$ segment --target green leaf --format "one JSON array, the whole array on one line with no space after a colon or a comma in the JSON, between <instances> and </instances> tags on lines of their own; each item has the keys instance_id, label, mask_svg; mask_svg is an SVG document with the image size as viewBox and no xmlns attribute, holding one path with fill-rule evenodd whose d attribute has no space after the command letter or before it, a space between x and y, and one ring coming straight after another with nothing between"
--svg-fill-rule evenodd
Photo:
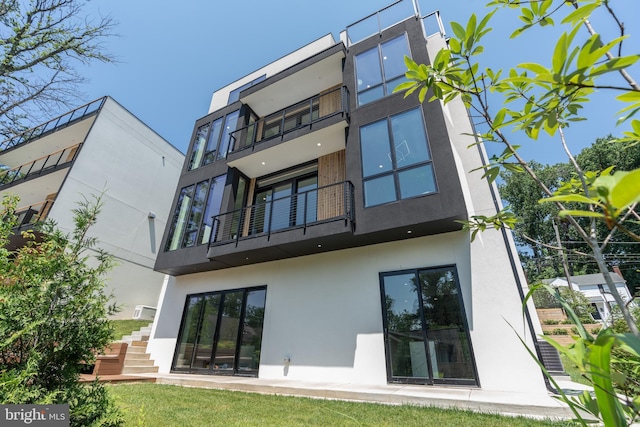
<instances>
[{"instance_id":1,"label":"green leaf","mask_svg":"<svg viewBox=\"0 0 640 427\"><path fill-rule=\"evenodd\" d=\"M594 384L594 390L602 418L606 426L626 426L627 424L619 401L617 397L611 381L610 369L611 351L613 345L615 341L614 337L600 334L590 349L590 361L592 377Z\"/></svg>"},{"instance_id":2,"label":"green leaf","mask_svg":"<svg viewBox=\"0 0 640 427\"><path fill-rule=\"evenodd\" d=\"M539 203L554 202L577 202L589 204L594 204L598 202L583 195L577 194L567 194L565 195L556 195L549 197L543 198L538 201Z\"/></svg>"},{"instance_id":3,"label":"green leaf","mask_svg":"<svg viewBox=\"0 0 640 427\"><path fill-rule=\"evenodd\" d=\"M600 218L604 219L605 218L604 214L596 212L591 211L579 210L561 210L558 215L561 217L569 216L582 217L589 217Z\"/></svg>"},{"instance_id":4,"label":"green leaf","mask_svg":"<svg viewBox=\"0 0 640 427\"><path fill-rule=\"evenodd\" d=\"M449 41L449 46L452 52L457 54L461 53L461 44L457 39L453 38L452 37Z\"/></svg>"},{"instance_id":5,"label":"green leaf","mask_svg":"<svg viewBox=\"0 0 640 427\"><path fill-rule=\"evenodd\" d=\"M535 63L521 63L523 64L518 64L518 68L520 68L528 70L533 72L537 74L551 74L551 71L539 64Z\"/></svg>"},{"instance_id":6,"label":"green leaf","mask_svg":"<svg viewBox=\"0 0 640 427\"><path fill-rule=\"evenodd\" d=\"M567 49L567 33L563 33L558 40L555 47L552 59L552 68L553 72L557 74L561 74L564 68L566 59Z\"/></svg>"},{"instance_id":7,"label":"green leaf","mask_svg":"<svg viewBox=\"0 0 640 427\"><path fill-rule=\"evenodd\" d=\"M457 38L461 40L465 39L466 35L465 34L465 30L463 26L456 22L451 22L450 24L453 31L453 32Z\"/></svg>"},{"instance_id":8,"label":"green leaf","mask_svg":"<svg viewBox=\"0 0 640 427\"><path fill-rule=\"evenodd\" d=\"M622 94L616 97L617 100L624 102L640 102L640 91L630 91Z\"/></svg>"},{"instance_id":9,"label":"green leaf","mask_svg":"<svg viewBox=\"0 0 640 427\"><path fill-rule=\"evenodd\" d=\"M619 71L619 70L627 68L635 63L640 59L640 55L631 55L629 56L614 58L605 62L592 70L589 74L591 78L592 77L606 73L611 72Z\"/></svg>"},{"instance_id":10,"label":"green leaf","mask_svg":"<svg viewBox=\"0 0 640 427\"><path fill-rule=\"evenodd\" d=\"M591 14L599 5L599 3L593 3L591 4L584 5L575 10L564 18L561 22L563 24L570 23L574 25L579 21L588 18Z\"/></svg>"},{"instance_id":11,"label":"green leaf","mask_svg":"<svg viewBox=\"0 0 640 427\"><path fill-rule=\"evenodd\" d=\"M640 168L630 172L624 172L620 171L611 176L617 181L612 188L609 188L610 194L610 201L613 206L617 208L619 212L626 209L633 204L640 202ZM594 186L598 186L600 181L600 177L594 182Z\"/></svg>"},{"instance_id":12,"label":"green leaf","mask_svg":"<svg viewBox=\"0 0 640 427\"><path fill-rule=\"evenodd\" d=\"M410 89L417 85L416 82L412 81L408 81L410 82L404 82L400 84L393 89L393 93L394 93Z\"/></svg>"}]
</instances>

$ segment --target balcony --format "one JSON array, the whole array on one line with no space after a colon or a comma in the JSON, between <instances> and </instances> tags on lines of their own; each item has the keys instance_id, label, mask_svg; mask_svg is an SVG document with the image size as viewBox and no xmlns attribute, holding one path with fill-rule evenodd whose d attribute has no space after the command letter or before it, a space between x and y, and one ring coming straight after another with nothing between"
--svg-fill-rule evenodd
<instances>
[{"instance_id":1,"label":"balcony","mask_svg":"<svg viewBox=\"0 0 640 427\"><path fill-rule=\"evenodd\" d=\"M32 140L39 138L69 126L98 112L104 104L106 97L103 97L77 108L38 126L35 127L0 143L0 152L14 148L27 143Z\"/></svg>"},{"instance_id":2,"label":"balcony","mask_svg":"<svg viewBox=\"0 0 640 427\"><path fill-rule=\"evenodd\" d=\"M300 61L291 66L242 91L239 97L243 104L250 105L253 111L259 116L263 117L274 111L278 111L301 100L343 83L342 68L342 63L347 54L343 42L338 42L319 52L312 52L303 47L290 56L292 61L297 56ZM333 37L328 34L329 38L333 41Z\"/></svg>"},{"instance_id":3,"label":"balcony","mask_svg":"<svg viewBox=\"0 0 640 427\"><path fill-rule=\"evenodd\" d=\"M213 227L208 250L208 258L226 266L242 265L298 256L330 250L346 246L340 242L353 235L354 218L353 185L349 182L341 182L290 196L272 200L218 215L213 218Z\"/></svg>"},{"instance_id":4,"label":"balcony","mask_svg":"<svg viewBox=\"0 0 640 427\"><path fill-rule=\"evenodd\" d=\"M17 208L15 213L17 218L17 223L16 228L19 229L36 223L44 220L48 214L53 204L53 200L47 200L25 207Z\"/></svg>"},{"instance_id":5,"label":"balcony","mask_svg":"<svg viewBox=\"0 0 640 427\"><path fill-rule=\"evenodd\" d=\"M24 246L31 238L23 236L22 231L30 229L35 224L45 220L54 202L52 198L47 200L24 207L20 207L16 209L15 214L17 218L17 222L14 228L14 233L10 235L8 241L3 247L11 252ZM34 232L34 237L36 241L40 241L42 237L41 233L36 229Z\"/></svg>"},{"instance_id":6,"label":"balcony","mask_svg":"<svg viewBox=\"0 0 640 427\"><path fill-rule=\"evenodd\" d=\"M49 173L69 165L75 158L82 144L76 144L37 159L33 161L13 168L0 171L0 189L12 186L20 183L26 180Z\"/></svg>"},{"instance_id":7,"label":"balcony","mask_svg":"<svg viewBox=\"0 0 640 427\"><path fill-rule=\"evenodd\" d=\"M254 177L280 170L295 164L299 164L345 148L344 130L348 125L348 116L349 94L346 87L340 87L313 96L267 116L231 133L231 138L228 164L241 170L248 176ZM259 158L247 156L255 152L260 152Z\"/></svg>"}]
</instances>

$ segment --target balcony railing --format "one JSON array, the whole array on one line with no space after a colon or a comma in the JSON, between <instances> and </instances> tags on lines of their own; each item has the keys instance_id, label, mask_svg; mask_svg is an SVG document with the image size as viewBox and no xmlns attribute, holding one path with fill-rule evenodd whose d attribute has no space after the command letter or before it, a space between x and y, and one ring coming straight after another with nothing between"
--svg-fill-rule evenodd
<instances>
[{"instance_id":1,"label":"balcony railing","mask_svg":"<svg viewBox=\"0 0 640 427\"><path fill-rule=\"evenodd\" d=\"M28 142L32 140L53 132L59 129L63 128L100 110L107 97L103 97L75 109L51 120L24 132L0 143L0 152Z\"/></svg>"},{"instance_id":2,"label":"balcony railing","mask_svg":"<svg viewBox=\"0 0 640 427\"><path fill-rule=\"evenodd\" d=\"M398 1L346 27L347 47L351 46L373 35L382 33L383 30L403 21L412 16L420 17L419 3L415 0L398 0Z\"/></svg>"},{"instance_id":3,"label":"balcony railing","mask_svg":"<svg viewBox=\"0 0 640 427\"><path fill-rule=\"evenodd\" d=\"M353 221L354 210L353 203L353 185L349 182L341 182L281 198L257 204L233 211L221 214L213 217L213 227L209 247L249 238L269 235L273 232L296 228L305 228L309 225L340 220Z\"/></svg>"},{"instance_id":4,"label":"balcony railing","mask_svg":"<svg viewBox=\"0 0 640 427\"><path fill-rule=\"evenodd\" d=\"M58 168L59 166L64 165L74 160L77 154L79 149L82 144L76 144L37 159L29 163L24 164L14 168L0 171L0 188L25 180L34 176L43 174L45 172L52 171Z\"/></svg>"},{"instance_id":5,"label":"balcony railing","mask_svg":"<svg viewBox=\"0 0 640 427\"><path fill-rule=\"evenodd\" d=\"M348 91L345 86L340 88L316 95L252 123L229 134L231 139L229 149L230 153L254 147L258 143L270 140L277 137L281 137L287 133L325 119L336 114L348 111Z\"/></svg>"},{"instance_id":6,"label":"balcony railing","mask_svg":"<svg viewBox=\"0 0 640 427\"><path fill-rule=\"evenodd\" d=\"M36 223L44 220L48 214L53 204L53 200L46 200L44 201L27 207L23 207L16 209L17 223L17 227L19 228L27 225Z\"/></svg>"},{"instance_id":7,"label":"balcony railing","mask_svg":"<svg viewBox=\"0 0 640 427\"><path fill-rule=\"evenodd\" d=\"M423 27L425 38L429 38L430 36L439 34L440 36L445 37L446 35L445 30L440 14L439 9L422 17Z\"/></svg>"}]
</instances>

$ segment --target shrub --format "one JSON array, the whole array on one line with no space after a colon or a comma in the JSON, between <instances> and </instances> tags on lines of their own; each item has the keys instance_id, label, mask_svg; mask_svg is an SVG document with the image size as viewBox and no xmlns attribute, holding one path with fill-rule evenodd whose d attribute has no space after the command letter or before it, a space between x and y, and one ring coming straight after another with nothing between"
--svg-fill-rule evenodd
<instances>
[{"instance_id":1,"label":"shrub","mask_svg":"<svg viewBox=\"0 0 640 427\"><path fill-rule=\"evenodd\" d=\"M547 319L543 321L544 326L545 325L557 325L561 322L559 320L551 319Z\"/></svg>"},{"instance_id":2,"label":"shrub","mask_svg":"<svg viewBox=\"0 0 640 427\"><path fill-rule=\"evenodd\" d=\"M566 329L560 328L556 328L551 331L552 336L553 335L568 335L568 331Z\"/></svg>"},{"instance_id":3,"label":"shrub","mask_svg":"<svg viewBox=\"0 0 640 427\"><path fill-rule=\"evenodd\" d=\"M113 312L113 307L108 308L109 296L105 294L103 276L112 266L112 257L95 248L96 240L87 235L100 210L99 197L93 202L83 201L74 212L75 228L69 236L59 231L53 222L47 222L41 227L42 239L36 241L33 232L23 233L28 242L23 248L12 251L3 248L15 222L15 209L17 198L4 197L0 216L3 220L0 228L0 304L0 402L7 404L70 404L70 426L92 425L113 426L120 425L122 419L103 386L96 382L86 385L78 382L82 363L90 363L95 359L94 350L104 348L111 340L112 328L107 316Z\"/></svg>"}]
</instances>

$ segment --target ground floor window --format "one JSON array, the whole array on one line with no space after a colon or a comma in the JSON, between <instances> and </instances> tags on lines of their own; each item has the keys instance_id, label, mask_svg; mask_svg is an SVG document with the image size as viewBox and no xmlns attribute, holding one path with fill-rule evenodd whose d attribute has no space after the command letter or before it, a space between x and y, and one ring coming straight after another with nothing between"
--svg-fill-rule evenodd
<instances>
[{"instance_id":1,"label":"ground floor window","mask_svg":"<svg viewBox=\"0 0 640 427\"><path fill-rule=\"evenodd\" d=\"M455 266L448 266L384 273L380 273L383 316L388 380L392 382L477 385L477 378L470 339Z\"/></svg>"},{"instance_id":2,"label":"ground floor window","mask_svg":"<svg viewBox=\"0 0 640 427\"><path fill-rule=\"evenodd\" d=\"M266 294L266 287L258 287L214 292L187 296L172 368L178 371L185 370L206 373L257 375L259 365Z\"/></svg>"}]
</instances>

